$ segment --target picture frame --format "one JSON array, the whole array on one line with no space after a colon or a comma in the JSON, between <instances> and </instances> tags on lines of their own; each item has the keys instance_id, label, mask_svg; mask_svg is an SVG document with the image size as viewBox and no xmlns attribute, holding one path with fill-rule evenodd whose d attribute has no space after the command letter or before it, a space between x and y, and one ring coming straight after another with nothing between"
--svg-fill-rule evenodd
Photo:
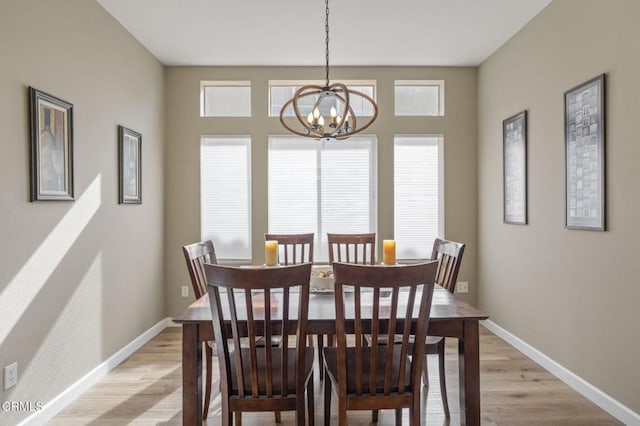
<instances>
[{"instance_id":1,"label":"picture frame","mask_svg":"<svg viewBox=\"0 0 640 426\"><path fill-rule=\"evenodd\" d=\"M73 104L30 86L28 90L30 141L30 201L74 201L73 134Z\"/></svg>"},{"instance_id":2,"label":"picture frame","mask_svg":"<svg viewBox=\"0 0 640 426\"><path fill-rule=\"evenodd\" d=\"M606 231L605 134L605 75L601 74L569 90L564 93L565 135L565 228L572 229Z\"/></svg>"},{"instance_id":3,"label":"picture frame","mask_svg":"<svg viewBox=\"0 0 640 426\"><path fill-rule=\"evenodd\" d=\"M142 137L140 133L123 126L119 124L118 129L118 151L119 197L119 204L142 204Z\"/></svg>"},{"instance_id":4,"label":"picture frame","mask_svg":"<svg viewBox=\"0 0 640 426\"><path fill-rule=\"evenodd\" d=\"M527 111L524 110L502 121L503 123L503 222L509 224L527 224Z\"/></svg>"}]
</instances>

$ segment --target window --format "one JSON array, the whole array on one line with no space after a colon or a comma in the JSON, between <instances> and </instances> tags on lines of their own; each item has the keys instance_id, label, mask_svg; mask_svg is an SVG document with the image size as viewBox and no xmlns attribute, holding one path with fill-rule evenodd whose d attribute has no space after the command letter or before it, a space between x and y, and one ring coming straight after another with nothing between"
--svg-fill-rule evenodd
<instances>
[{"instance_id":1,"label":"window","mask_svg":"<svg viewBox=\"0 0 640 426\"><path fill-rule=\"evenodd\" d=\"M279 117L283 105L294 96L295 92L302 86L311 84L323 87L326 81L285 81L271 80L269 83L269 116L274 117ZM360 81L353 80L349 81L339 81L350 89L361 92L369 96L375 100L375 89L376 85L375 81ZM353 109L356 116L373 116L373 107L360 96L355 96L350 98L350 105ZM300 106L303 117L306 117L311 110L317 98L309 96L301 100ZM293 108L288 108L284 116L295 116Z\"/></svg>"},{"instance_id":2,"label":"window","mask_svg":"<svg viewBox=\"0 0 640 426\"><path fill-rule=\"evenodd\" d=\"M215 243L217 259L226 259L251 260L251 204L250 200L251 184L250 138L246 136L202 136L201 141L201 232L202 241L210 239Z\"/></svg>"},{"instance_id":3,"label":"window","mask_svg":"<svg viewBox=\"0 0 640 426\"><path fill-rule=\"evenodd\" d=\"M341 141L324 142L292 137L272 136L269 140L268 179L268 230L272 233L315 233L314 261L328 261L327 233L356 233L375 232L377 227L376 218L377 203L376 190L376 136L360 136Z\"/></svg>"},{"instance_id":4,"label":"window","mask_svg":"<svg viewBox=\"0 0 640 426\"><path fill-rule=\"evenodd\" d=\"M395 99L395 116L444 116L444 81L440 80L420 80L416 81L410 80L396 80L394 89Z\"/></svg>"},{"instance_id":5,"label":"window","mask_svg":"<svg viewBox=\"0 0 640 426\"><path fill-rule=\"evenodd\" d=\"M251 117L251 81L201 81L200 96L201 102L200 117Z\"/></svg>"},{"instance_id":6,"label":"window","mask_svg":"<svg viewBox=\"0 0 640 426\"><path fill-rule=\"evenodd\" d=\"M397 258L402 259L430 259L434 239L442 235L444 214L443 209L443 136L432 136L396 135L394 141L394 235L397 245Z\"/></svg>"}]
</instances>

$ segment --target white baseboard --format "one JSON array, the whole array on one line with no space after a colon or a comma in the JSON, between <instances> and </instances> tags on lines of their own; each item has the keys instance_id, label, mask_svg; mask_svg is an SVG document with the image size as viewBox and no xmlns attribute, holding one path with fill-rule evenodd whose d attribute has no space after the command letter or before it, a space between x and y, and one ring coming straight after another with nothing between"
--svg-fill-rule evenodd
<instances>
[{"instance_id":1,"label":"white baseboard","mask_svg":"<svg viewBox=\"0 0 640 426\"><path fill-rule=\"evenodd\" d=\"M165 318L150 328L91 371L57 396L43 406L42 410L35 412L17 425L22 426L40 425L44 424L79 396L111 371L128 357L167 327L175 325L170 318Z\"/></svg>"},{"instance_id":2,"label":"white baseboard","mask_svg":"<svg viewBox=\"0 0 640 426\"><path fill-rule=\"evenodd\" d=\"M577 375L538 350L488 319L480 322L485 327L540 365L572 388L622 422L627 425L640 425L640 415L614 399L610 396L586 381Z\"/></svg>"}]
</instances>

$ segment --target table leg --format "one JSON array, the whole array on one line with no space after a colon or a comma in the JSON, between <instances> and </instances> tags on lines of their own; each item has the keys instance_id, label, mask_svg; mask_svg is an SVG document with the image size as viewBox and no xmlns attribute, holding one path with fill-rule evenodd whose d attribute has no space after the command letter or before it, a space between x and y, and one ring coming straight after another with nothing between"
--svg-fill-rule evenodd
<instances>
[{"instance_id":1,"label":"table leg","mask_svg":"<svg viewBox=\"0 0 640 426\"><path fill-rule=\"evenodd\" d=\"M197 425L202 423L202 345L198 338L199 325L195 324L183 324L182 356L183 396L183 425Z\"/></svg>"},{"instance_id":2,"label":"table leg","mask_svg":"<svg viewBox=\"0 0 640 426\"><path fill-rule=\"evenodd\" d=\"M463 337L459 339L459 381L460 403L460 421L461 425L480 425L480 381L479 358L479 336L478 321L463 321Z\"/></svg>"}]
</instances>

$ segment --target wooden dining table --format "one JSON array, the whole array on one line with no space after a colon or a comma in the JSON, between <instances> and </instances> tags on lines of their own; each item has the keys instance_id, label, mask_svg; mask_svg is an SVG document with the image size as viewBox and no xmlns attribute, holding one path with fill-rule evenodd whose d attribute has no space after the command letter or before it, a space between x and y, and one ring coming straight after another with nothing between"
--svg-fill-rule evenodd
<instances>
[{"instance_id":1,"label":"wooden dining table","mask_svg":"<svg viewBox=\"0 0 640 426\"><path fill-rule=\"evenodd\" d=\"M483 312L459 299L443 288L436 286L432 303L428 335L458 338L459 391L460 399L460 422L464 425L480 425L480 379L479 356L479 321L489 318ZM208 295L204 295L189 306L185 312L175 317L173 321L182 325L183 422L184 426L202 424L202 343L214 339ZM327 335L335 335L335 299L333 293L311 293L309 303L309 310L307 330L308 334ZM292 306L296 299L292 298ZM240 315L238 321L243 319Z\"/></svg>"}]
</instances>

